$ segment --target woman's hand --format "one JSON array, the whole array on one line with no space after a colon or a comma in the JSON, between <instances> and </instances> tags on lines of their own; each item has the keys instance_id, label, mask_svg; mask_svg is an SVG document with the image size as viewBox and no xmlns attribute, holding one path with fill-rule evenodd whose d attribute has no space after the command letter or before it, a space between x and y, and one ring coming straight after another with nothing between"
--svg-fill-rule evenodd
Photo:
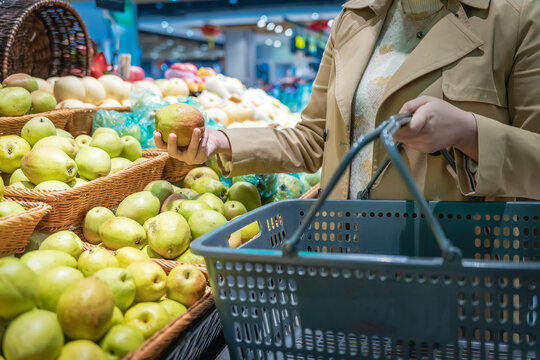
<instances>
[{"instance_id":1,"label":"woman's hand","mask_svg":"<svg viewBox=\"0 0 540 360\"><path fill-rule=\"evenodd\" d=\"M426 153L432 153L447 148L454 147L461 151L474 161L478 161L478 143L477 126L475 117L470 113L460 109L443 100L427 96L421 96L404 104L399 113L414 113L411 122L406 126L397 131L394 137L395 140L401 142L411 148Z\"/></svg>"},{"instance_id":2,"label":"woman's hand","mask_svg":"<svg viewBox=\"0 0 540 360\"><path fill-rule=\"evenodd\" d=\"M162 150L167 150L170 156L174 158L182 161L190 165L196 165L204 163L207 159L218 153L231 155L231 146L228 138L223 132L208 128L204 128L201 135L201 129L194 129L190 143L187 147L181 148L177 147L177 135L170 132L167 143L163 142L161 134L156 131L153 133L156 147Z\"/></svg>"}]
</instances>

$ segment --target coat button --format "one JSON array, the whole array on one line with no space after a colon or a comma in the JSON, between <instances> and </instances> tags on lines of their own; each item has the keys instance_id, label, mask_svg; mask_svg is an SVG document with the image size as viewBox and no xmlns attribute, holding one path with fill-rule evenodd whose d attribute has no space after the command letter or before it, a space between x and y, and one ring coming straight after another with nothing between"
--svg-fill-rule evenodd
<instances>
[{"instance_id":1,"label":"coat button","mask_svg":"<svg viewBox=\"0 0 540 360\"><path fill-rule=\"evenodd\" d=\"M327 129L323 129L323 140L324 142L327 140L328 132L327 134Z\"/></svg>"}]
</instances>

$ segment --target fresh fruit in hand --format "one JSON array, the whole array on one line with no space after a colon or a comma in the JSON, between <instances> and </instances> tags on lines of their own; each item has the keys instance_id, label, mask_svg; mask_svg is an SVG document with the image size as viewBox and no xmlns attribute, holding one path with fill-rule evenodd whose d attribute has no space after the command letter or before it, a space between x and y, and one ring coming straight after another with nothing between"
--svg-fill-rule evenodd
<instances>
[{"instance_id":1,"label":"fresh fruit in hand","mask_svg":"<svg viewBox=\"0 0 540 360\"><path fill-rule=\"evenodd\" d=\"M112 249L118 249L122 247L128 246L141 249L146 245L147 236L144 228L136 221L126 217L120 216L112 218L100 226L99 231L100 239L107 248Z\"/></svg>"},{"instance_id":2,"label":"fresh fruit in hand","mask_svg":"<svg viewBox=\"0 0 540 360\"><path fill-rule=\"evenodd\" d=\"M75 158L75 162L77 163L79 174L86 179L93 180L108 175L111 169L111 159L108 153L99 148L91 146L81 147Z\"/></svg>"},{"instance_id":3,"label":"fresh fruit in hand","mask_svg":"<svg viewBox=\"0 0 540 360\"><path fill-rule=\"evenodd\" d=\"M21 169L31 182L35 184L50 180L56 180L66 183L74 179L77 173L77 166L74 160L69 157L64 151L54 147L44 147L46 146L34 149L26 154L21 161Z\"/></svg>"},{"instance_id":4,"label":"fresh fruit in hand","mask_svg":"<svg viewBox=\"0 0 540 360\"><path fill-rule=\"evenodd\" d=\"M213 210L218 212L222 214L224 213L224 204L222 200L217 196L211 193L204 193L197 195L194 199L194 200L201 201L205 203Z\"/></svg>"},{"instance_id":5,"label":"fresh fruit in hand","mask_svg":"<svg viewBox=\"0 0 540 360\"><path fill-rule=\"evenodd\" d=\"M125 324L139 330L146 339L165 326L169 321L169 314L162 306L154 302L141 302L128 309L125 315Z\"/></svg>"},{"instance_id":6,"label":"fresh fruit in hand","mask_svg":"<svg viewBox=\"0 0 540 360\"><path fill-rule=\"evenodd\" d=\"M184 186L187 188L191 188L192 185L197 179L205 177L211 178L217 181L219 181L220 180L218 175L217 175L215 171L208 167L198 167L189 171L186 175L184 179Z\"/></svg>"},{"instance_id":7,"label":"fresh fruit in hand","mask_svg":"<svg viewBox=\"0 0 540 360\"><path fill-rule=\"evenodd\" d=\"M14 215L25 212L25 211L24 207L17 203L13 201L4 201L0 202L0 218L9 216Z\"/></svg>"},{"instance_id":8,"label":"fresh fruit in hand","mask_svg":"<svg viewBox=\"0 0 540 360\"><path fill-rule=\"evenodd\" d=\"M2 84L5 88L14 87L21 87L25 89L29 92L33 92L39 89L38 83L37 83L36 79L29 75L24 73L15 73L5 78Z\"/></svg>"},{"instance_id":9,"label":"fresh fruit in hand","mask_svg":"<svg viewBox=\"0 0 540 360\"><path fill-rule=\"evenodd\" d=\"M219 181L206 177L197 179L191 186L191 189L201 194L207 193L211 193L217 196L222 200L226 200L227 194L227 188Z\"/></svg>"},{"instance_id":10,"label":"fresh fruit in hand","mask_svg":"<svg viewBox=\"0 0 540 360\"><path fill-rule=\"evenodd\" d=\"M56 130L55 126L51 120L46 117L42 116L38 116L31 119L24 125L21 131L21 137L27 141L33 147L39 140L49 136L56 136Z\"/></svg>"},{"instance_id":11,"label":"fresh fruit in hand","mask_svg":"<svg viewBox=\"0 0 540 360\"><path fill-rule=\"evenodd\" d=\"M29 181L29 180L26 176L22 171L23 170L19 168L12 173L9 179L9 185L11 185L15 183L16 182Z\"/></svg>"},{"instance_id":12,"label":"fresh fruit in hand","mask_svg":"<svg viewBox=\"0 0 540 360\"><path fill-rule=\"evenodd\" d=\"M64 335L54 312L43 310L34 310L25 313L13 320L6 330L3 341L3 350L4 354L8 360L56 360L64 344Z\"/></svg>"},{"instance_id":13,"label":"fresh fruit in hand","mask_svg":"<svg viewBox=\"0 0 540 360\"><path fill-rule=\"evenodd\" d=\"M241 202L246 208L248 212L261 206L261 198L257 189L252 183L240 181L233 184L230 188L228 192L228 199Z\"/></svg>"},{"instance_id":14,"label":"fresh fruit in hand","mask_svg":"<svg viewBox=\"0 0 540 360\"><path fill-rule=\"evenodd\" d=\"M168 137L170 133L175 133L177 137L177 146L182 147L189 145L192 135L193 130L197 128L204 132L204 118L200 111L190 105L182 103L176 103L164 107L158 110L155 115L155 129L160 132L164 143L168 142Z\"/></svg>"},{"instance_id":15,"label":"fresh fruit in hand","mask_svg":"<svg viewBox=\"0 0 540 360\"><path fill-rule=\"evenodd\" d=\"M108 209L104 207L95 207L90 210L86 214L82 224L84 237L89 242L93 244L99 244L101 241L99 234L99 227L108 220L115 217L114 213Z\"/></svg>"},{"instance_id":16,"label":"fresh fruit in hand","mask_svg":"<svg viewBox=\"0 0 540 360\"><path fill-rule=\"evenodd\" d=\"M33 147L33 149L40 148L38 147L48 146L57 148L63 151L70 157L74 159L77 154L79 150L79 146L77 144L74 139L72 139L65 137L59 136L53 135L55 136L50 136L40 139Z\"/></svg>"},{"instance_id":17,"label":"fresh fruit in hand","mask_svg":"<svg viewBox=\"0 0 540 360\"><path fill-rule=\"evenodd\" d=\"M201 236L223 225L227 222L226 218L220 213L212 210L202 210L197 212L196 212L189 218L188 223L190 227L193 239L196 239Z\"/></svg>"},{"instance_id":18,"label":"fresh fruit in hand","mask_svg":"<svg viewBox=\"0 0 540 360\"><path fill-rule=\"evenodd\" d=\"M178 208L177 212L181 215L187 220L196 212L202 210L211 210L210 206L203 202L198 200L186 200L182 202L181 202Z\"/></svg>"},{"instance_id":19,"label":"fresh fruit in hand","mask_svg":"<svg viewBox=\"0 0 540 360\"><path fill-rule=\"evenodd\" d=\"M55 109L57 102L54 96L50 92L40 90L36 90L31 93L31 107L29 111L32 113L38 113L51 111Z\"/></svg>"},{"instance_id":20,"label":"fresh fruit in hand","mask_svg":"<svg viewBox=\"0 0 540 360\"><path fill-rule=\"evenodd\" d=\"M40 274L47 270L60 266L66 266L74 268L77 268L77 260L72 256L64 252L56 250L36 250L25 253L20 259L21 262L25 264L37 274Z\"/></svg>"},{"instance_id":21,"label":"fresh fruit in hand","mask_svg":"<svg viewBox=\"0 0 540 360\"><path fill-rule=\"evenodd\" d=\"M31 104L31 94L25 89L21 87L12 87L8 88L0 89L0 116L18 116L26 114L30 110Z\"/></svg>"},{"instance_id":22,"label":"fresh fruit in hand","mask_svg":"<svg viewBox=\"0 0 540 360\"><path fill-rule=\"evenodd\" d=\"M81 240L74 232L67 230L63 230L50 235L43 241L39 248L41 250L57 250L62 251L72 256L77 260L83 251L83 244Z\"/></svg>"},{"instance_id":23,"label":"fresh fruit in hand","mask_svg":"<svg viewBox=\"0 0 540 360\"><path fill-rule=\"evenodd\" d=\"M193 254L190 249L188 249L182 254L177 258L176 257L175 261L188 263L193 264L198 264L205 265L205 262L204 257L197 255Z\"/></svg>"},{"instance_id":24,"label":"fresh fruit in hand","mask_svg":"<svg viewBox=\"0 0 540 360\"><path fill-rule=\"evenodd\" d=\"M133 327L125 325L116 325L109 330L100 342L100 346L107 355L108 360L120 360L130 352L140 347L143 343L145 339L141 331Z\"/></svg>"},{"instance_id":25,"label":"fresh fruit in hand","mask_svg":"<svg viewBox=\"0 0 540 360\"><path fill-rule=\"evenodd\" d=\"M49 180L40 183L34 187L34 189L39 190L58 190L69 189L72 187L71 186L61 181L53 180Z\"/></svg>"},{"instance_id":26,"label":"fresh fruit in hand","mask_svg":"<svg viewBox=\"0 0 540 360\"><path fill-rule=\"evenodd\" d=\"M104 281L96 277L92 276L81 280L68 287L62 294L59 299L57 307L57 315L60 323L65 334L72 339L86 339L95 341L102 337L109 326L113 314L114 306L114 297L112 292Z\"/></svg>"},{"instance_id":27,"label":"fresh fruit in hand","mask_svg":"<svg viewBox=\"0 0 540 360\"><path fill-rule=\"evenodd\" d=\"M160 202L160 207L166 199L172 194L174 193L174 190L169 182L164 180L156 180L149 183L144 189L146 191L150 191L154 196L158 198Z\"/></svg>"},{"instance_id":28,"label":"fresh fruit in hand","mask_svg":"<svg viewBox=\"0 0 540 360\"><path fill-rule=\"evenodd\" d=\"M83 274L78 270L67 266L60 266L45 271L44 273L39 274L37 287L39 288L38 306L43 309L56 312L58 300L63 292L71 285L84 278Z\"/></svg>"},{"instance_id":29,"label":"fresh fruit in hand","mask_svg":"<svg viewBox=\"0 0 540 360\"><path fill-rule=\"evenodd\" d=\"M105 268L112 267L119 267L119 263L113 254L102 248L95 248L84 251L79 258L78 263L78 267L85 277L89 277L98 271Z\"/></svg>"},{"instance_id":30,"label":"fresh fruit in hand","mask_svg":"<svg viewBox=\"0 0 540 360\"><path fill-rule=\"evenodd\" d=\"M0 171L6 173L13 173L17 169L21 167L21 161L26 154L31 151L31 148L27 141L22 138L18 136L12 135L8 135L6 136L0 136Z\"/></svg>"},{"instance_id":31,"label":"fresh fruit in hand","mask_svg":"<svg viewBox=\"0 0 540 360\"><path fill-rule=\"evenodd\" d=\"M126 310L133 302L135 298L136 289L135 280L132 274L127 270L122 268L113 267L102 269L93 275L105 281L113 293L115 305L122 311Z\"/></svg>"},{"instance_id":32,"label":"fresh fruit in hand","mask_svg":"<svg viewBox=\"0 0 540 360\"><path fill-rule=\"evenodd\" d=\"M122 136L121 140L123 144L123 149L119 157L125 158L131 161L134 161L142 157L142 148L140 142L135 138L131 136Z\"/></svg>"},{"instance_id":33,"label":"fresh fruit in hand","mask_svg":"<svg viewBox=\"0 0 540 360\"><path fill-rule=\"evenodd\" d=\"M19 259L10 257L0 258L0 318L9 319L14 317L35 307L38 296L38 291L36 284L38 278L36 273L31 270L26 264L22 263Z\"/></svg>"},{"instance_id":34,"label":"fresh fruit in hand","mask_svg":"<svg viewBox=\"0 0 540 360\"><path fill-rule=\"evenodd\" d=\"M189 264L182 264L172 269L167 278L167 296L168 298L179 302L185 306L188 307L192 305L204 295L206 288L206 279L203 273L193 265Z\"/></svg>"},{"instance_id":35,"label":"fresh fruit in hand","mask_svg":"<svg viewBox=\"0 0 540 360\"><path fill-rule=\"evenodd\" d=\"M159 303L167 312L169 315L169 321L171 321L177 318L187 311L186 307L180 303L174 300L168 299L164 299L159 302Z\"/></svg>"},{"instance_id":36,"label":"fresh fruit in hand","mask_svg":"<svg viewBox=\"0 0 540 360\"><path fill-rule=\"evenodd\" d=\"M62 349L60 355L57 360L107 360L107 356L101 348L93 342L88 340L77 340L67 343Z\"/></svg>"},{"instance_id":37,"label":"fresh fruit in hand","mask_svg":"<svg viewBox=\"0 0 540 360\"><path fill-rule=\"evenodd\" d=\"M166 289L165 290L167 276L162 268L154 262L143 262L137 263L130 264L126 269L131 272L135 280L136 288L135 302L156 301L160 299L165 293Z\"/></svg>"},{"instance_id":38,"label":"fresh fruit in hand","mask_svg":"<svg viewBox=\"0 0 540 360\"><path fill-rule=\"evenodd\" d=\"M241 202L232 200L228 200L230 201L225 202L223 206L223 213L227 220L229 221L236 217L244 214L248 212L246 208Z\"/></svg>"},{"instance_id":39,"label":"fresh fruit in hand","mask_svg":"<svg viewBox=\"0 0 540 360\"><path fill-rule=\"evenodd\" d=\"M112 133L113 132L100 132L93 135L92 142L91 140L90 146L96 147L101 149L107 152L111 158L118 157L122 153L123 149L123 143L119 136L116 132Z\"/></svg>"},{"instance_id":40,"label":"fresh fruit in hand","mask_svg":"<svg viewBox=\"0 0 540 360\"><path fill-rule=\"evenodd\" d=\"M81 83L85 89L85 97L84 102L96 105L98 105L106 98L106 93L105 89L101 83L97 79L88 76L81 79Z\"/></svg>"},{"instance_id":41,"label":"fresh fruit in hand","mask_svg":"<svg viewBox=\"0 0 540 360\"><path fill-rule=\"evenodd\" d=\"M183 253L189 246L191 234L190 233L190 228L183 216L175 212L164 212L151 219L148 228L148 243L152 249L160 255L167 259L172 259Z\"/></svg>"},{"instance_id":42,"label":"fresh fruit in hand","mask_svg":"<svg viewBox=\"0 0 540 360\"><path fill-rule=\"evenodd\" d=\"M161 207L160 212L172 211L177 212L178 212L179 206L182 201L187 200L187 198L184 194L174 193L168 197L164 202Z\"/></svg>"},{"instance_id":43,"label":"fresh fruit in hand","mask_svg":"<svg viewBox=\"0 0 540 360\"><path fill-rule=\"evenodd\" d=\"M124 247L114 251L114 255L119 263L120 267L126 268L132 263L150 261L150 257L142 250L139 250L132 247Z\"/></svg>"},{"instance_id":44,"label":"fresh fruit in hand","mask_svg":"<svg viewBox=\"0 0 540 360\"><path fill-rule=\"evenodd\" d=\"M179 188L174 190L174 193L179 194L181 194L187 197L187 199L191 200L192 199L199 194L195 191L191 189L185 188Z\"/></svg>"},{"instance_id":45,"label":"fresh fruit in hand","mask_svg":"<svg viewBox=\"0 0 540 360\"><path fill-rule=\"evenodd\" d=\"M74 76L64 76L54 81L54 95L56 99L59 103L65 100L75 100L84 101L85 97L85 89L80 79Z\"/></svg>"},{"instance_id":46,"label":"fresh fruit in hand","mask_svg":"<svg viewBox=\"0 0 540 360\"><path fill-rule=\"evenodd\" d=\"M160 208L160 200L149 191L142 191L140 192L134 193L128 196L119 204L116 215L130 218L142 225L147 220L159 214Z\"/></svg>"},{"instance_id":47,"label":"fresh fruit in hand","mask_svg":"<svg viewBox=\"0 0 540 360\"><path fill-rule=\"evenodd\" d=\"M80 149L81 148L86 146L90 146L92 139L92 138L88 135L83 134L78 136L75 139L75 140Z\"/></svg>"}]
</instances>

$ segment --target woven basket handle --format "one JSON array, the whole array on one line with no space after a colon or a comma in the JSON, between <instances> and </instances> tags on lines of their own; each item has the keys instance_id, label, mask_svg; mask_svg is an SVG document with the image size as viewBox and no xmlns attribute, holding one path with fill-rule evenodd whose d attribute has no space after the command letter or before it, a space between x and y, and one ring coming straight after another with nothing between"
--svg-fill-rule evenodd
<instances>
[{"instance_id":1,"label":"woven basket handle","mask_svg":"<svg viewBox=\"0 0 540 360\"><path fill-rule=\"evenodd\" d=\"M387 150L391 160L396 166L406 185L413 195L419 207L434 235L440 248L444 262L460 263L462 255L460 249L456 248L446 236L414 181L402 160L398 149L393 139L394 134L403 126L409 123L413 115L408 113L394 115L380 125L374 130L360 137L351 147L337 167L328 184L317 201L311 208L299 227L293 234L291 238L285 241L282 248L283 256L295 256L297 253L297 246L300 239L314 218L316 214L325 202L343 174L356 155L368 144L379 138L380 138Z\"/></svg>"}]
</instances>

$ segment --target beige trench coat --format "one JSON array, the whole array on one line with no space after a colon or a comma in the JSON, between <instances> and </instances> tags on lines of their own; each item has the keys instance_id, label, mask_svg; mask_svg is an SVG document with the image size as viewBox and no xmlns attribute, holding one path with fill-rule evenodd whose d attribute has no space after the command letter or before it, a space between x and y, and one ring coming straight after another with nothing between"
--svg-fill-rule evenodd
<instances>
[{"instance_id":1,"label":"beige trench coat","mask_svg":"<svg viewBox=\"0 0 540 360\"><path fill-rule=\"evenodd\" d=\"M435 24L390 80L376 117L376 125L398 112L404 103L421 95L430 95L444 100L475 115L478 124L479 158L475 182L468 181L463 154L451 149L457 163L457 172L453 171L441 156L432 156L405 148L402 154L421 191L430 200L463 200L470 196L479 196L491 199L498 197L517 197L540 198L540 0L450 0L446 15ZM392 0L351 0L343 5L343 10L334 22L309 103L302 115L302 120L294 129L231 129L225 131L231 142L232 152L230 175L253 173L315 171L322 165L321 184L323 188L350 145L349 131L354 93L369 59ZM412 199L394 167L390 166L370 194L373 199ZM332 194L333 199L348 198L349 176L347 171ZM378 141L374 148L373 171L377 170L387 155L383 147Z\"/></svg>"}]
</instances>

